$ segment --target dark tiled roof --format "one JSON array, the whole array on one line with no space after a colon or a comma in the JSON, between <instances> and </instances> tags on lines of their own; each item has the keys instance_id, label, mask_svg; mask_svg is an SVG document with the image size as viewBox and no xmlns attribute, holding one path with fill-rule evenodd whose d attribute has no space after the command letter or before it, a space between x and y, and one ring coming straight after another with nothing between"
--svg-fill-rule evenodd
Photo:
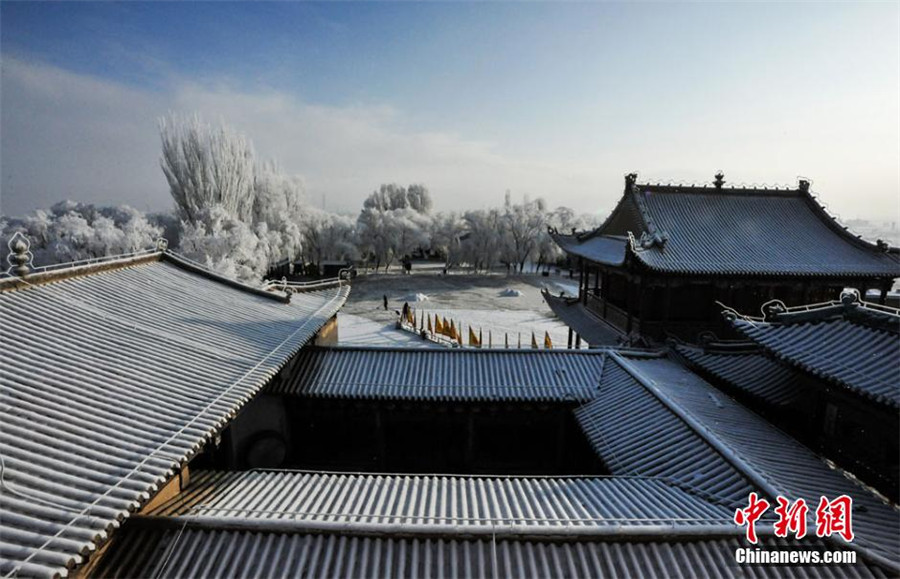
<instances>
[{"instance_id":1,"label":"dark tiled roof","mask_svg":"<svg viewBox=\"0 0 900 579\"><path fill-rule=\"evenodd\" d=\"M809 505L816 505L821 496L832 498L845 494L852 497L854 505L853 524L855 539L850 545L837 538L836 544L858 549L892 567L895 574L900 568L900 512L864 486L847 477L843 472L830 466L813 452L759 416L727 397L677 362L664 358L628 358L611 353L605 372L616 362L649 393L653 393L653 399L644 410L646 423L661 421L666 413L671 413L716 450L732 467L772 500L778 494L792 499L804 498ZM661 437L650 437L633 446L620 445L619 456L638 456L639 449L655 446L657 454L675 447L679 441Z\"/></svg>"},{"instance_id":2,"label":"dark tiled roof","mask_svg":"<svg viewBox=\"0 0 900 579\"><path fill-rule=\"evenodd\" d=\"M665 525L692 533L697 526L707 530L720 526L731 531L732 510L721 505L715 505L659 479L635 477L555 477L362 474L270 470L242 472L191 472L191 488L150 513L154 516L175 516L212 522L245 519L285 522L315 522L337 530L375 530L374 526L399 526L411 532L418 530L454 534L479 532L487 527L496 534L517 530L540 532L566 528L573 533L580 527L601 533L604 527L613 535L624 525L632 528Z\"/></svg>"},{"instance_id":3,"label":"dark tiled roof","mask_svg":"<svg viewBox=\"0 0 900 579\"><path fill-rule=\"evenodd\" d=\"M349 287L295 295L289 304L255 288L248 288L202 273L167 254L156 254L135 262L107 262L99 273L95 266L54 270L54 282L32 286L31 280L10 279L5 283L21 289L0 292L0 325L3 329L4 356L0 378L0 444L3 487L0 492L0 574L28 576L62 576L102 542L208 442L212 439L285 363L344 304Z\"/></svg>"},{"instance_id":4,"label":"dark tiled roof","mask_svg":"<svg viewBox=\"0 0 900 579\"><path fill-rule=\"evenodd\" d=\"M664 478L705 498L731 507L743 501L754 488L740 472L690 427L660 404L656 398L614 360L607 360L596 399L575 410L577 421L595 450L614 475L652 476Z\"/></svg>"},{"instance_id":5,"label":"dark tiled roof","mask_svg":"<svg viewBox=\"0 0 900 579\"><path fill-rule=\"evenodd\" d=\"M637 185L627 187L622 201L604 225L586 236L556 236L564 251L604 264L617 265L624 261L627 252L648 267L662 272L691 274L864 277L900 277L900 252L883 250L852 235L836 222L809 193L801 190L719 189L712 187ZM635 239L621 246L622 254L609 236L620 236L625 232L631 233Z\"/></svg>"},{"instance_id":6,"label":"dark tiled roof","mask_svg":"<svg viewBox=\"0 0 900 579\"><path fill-rule=\"evenodd\" d=\"M624 263L628 238L619 236L615 237L603 235L596 235L581 239L576 235L553 234L554 241L567 253L596 262L614 266L618 266Z\"/></svg>"},{"instance_id":7,"label":"dark tiled roof","mask_svg":"<svg viewBox=\"0 0 900 579\"><path fill-rule=\"evenodd\" d=\"M609 346L620 344L624 340L624 335L608 323L598 318L592 313L577 299L555 296L544 290L542 295L550 308L560 319L592 347Z\"/></svg>"},{"instance_id":8,"label":"dark tiled roof","mask_svg":"<svg viewBox=\"0 0 900 579\"><path fill-rule=\"evenodd\" d=\"M882 311L853 302L813 308L793 308L783 313L774 315L767 321L731 316L733 325L737 330L763 347L772 355L795 367L883 404L900 407L900 365L897 360L900 349L900 313L892 313L886 309Z\"/></svg>"},{"instance_id":9,"label":"dark tiled roof","mask_svg":"<svg viewBox=\"0 0 900 579\"><path fill-rule=\"evenodd\" d=\"M268 391L313 397L422 400L459 400L583 401L591 398L600 378L604 357L598 352L563 350L525 350L337 348L309 348L301 352L288 380L269 387Z\"/></svg>"},{"instance_id":10,"label":"dark tiled roof","mask_svg":"<svg viewBox=\"0 0 900 579\"><path fill-rule=\"evenodd\" d=\"M571 541L443 538L358 535L350 533L290 533L143 525L124 528L116 548L103 561L92 576L144 578L171 577L375 577L385 579L415 578L419 579L521 577L550 579L612 577L668 578L673 577L731 577L742 571L752 577L842 578L850 576L862 578L887 576L884 570L863 560L851 565L749 565L738 568L733 553L748 544L736 536L679 538L678 542L661 538L630 539L625 536L613 541ZM758 547L765 550L796 550L798 541L761 535ZM799 546L819 551L827 549L822 540L807 538Z\"/></svg>"},{"instance_id":11,"label":"dark tiled roof","mask_svg":"<svg viewBox=\"0 0 900 579\"><path fill-rule=\"evenodd\" d=\"M769 358L762 349L750 342L750 347L741 350L719 349L714 346L703 347L681 344L674 345L675 351L692 369L720 380L735 388L772 405L786 405L796 400L801 394L797 373L784 365Z\"/></svg>"}]
</instances>

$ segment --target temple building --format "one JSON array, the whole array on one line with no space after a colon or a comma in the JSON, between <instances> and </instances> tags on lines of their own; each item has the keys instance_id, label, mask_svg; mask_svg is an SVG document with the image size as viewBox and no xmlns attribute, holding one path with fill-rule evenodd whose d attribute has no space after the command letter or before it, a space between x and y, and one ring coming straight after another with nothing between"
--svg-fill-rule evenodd
<instances>
[{"instance_id":1,"label":"temple building","mask_svg":"<svg viewBox=\"0 0 900 579\"><path fill-rule=\"evenodd\" d=\"M878 489L894 501L900 496L900 414L900 367L896 361L900 341L900 310L861 302L857 293L848 291L841 296L841 301L786 308L776 304L765 307L765 317L749 317L727 309L725 318L743 338L737 341L710 341L700 345L673 343L673 350L692 370L755 410L808 446Z\"/></svg>"},{"instance_id":2,"label":"temple building","mask_svg":"<svg viewBox=\"0 0 900 579\"><path fill-rule=\"evenodd\" d=\"M636 174L626 175L624 195L605 222L594 231L565 233L551 232L578 272L580 282L578 300L544 295L555 312L593 346L613 342L616 335L658 343L673 335L692 342L704 331L715 330L723 338L734 332L721 318L718 302L743 312L758 312L762 304L777 298L788 306L834 300L845 287L857 288L865 296L867 290L877 290L882 304L895 278L900 276L900 251L879 240L874 245L852 234L831 216L810 192L810 181L800 180L797 189L726 187L723 173L719 173L711 186L638 184Z\"/></svg>"},{"instance_id":3,"label":"temple building","mask_svg":"<svg viewBox=\"0 0 900 579\"><path fill-rule=\"evenodd\" d=\"M281 282L252 286L222 277L162 247L132 254L46 268L34 268L24 240L12 243L11 269L0 275L0 322L4 360L0 370L0 570L5 577L509 577L641 577L702 576L883 577L900 575L900 514L895 503L719 389L672 351L620 348L537 350L351 348L338 345L336 315L349 296L349 281L338 278L313 285ZM833 532L818 534L814 508L808 514L810 533L799 539L781 536L768 513L756 523L757 544L734 519L752 492L774 505L779 495L816 504L821 496L852 498L853 541ZM738 564L735 551L784 552L797 549L852 555L841 565ZM869 392L879 404L897 400L896 393L817 362L816 366L850 391ZM738 328L767 351L779 351L765 336ZM785 309L776 321L790 330L793 312ZM809 364L802 352L791 351L797 365ZM835 309L826 320L843 327Z\"/></svg>"}]
</instances>

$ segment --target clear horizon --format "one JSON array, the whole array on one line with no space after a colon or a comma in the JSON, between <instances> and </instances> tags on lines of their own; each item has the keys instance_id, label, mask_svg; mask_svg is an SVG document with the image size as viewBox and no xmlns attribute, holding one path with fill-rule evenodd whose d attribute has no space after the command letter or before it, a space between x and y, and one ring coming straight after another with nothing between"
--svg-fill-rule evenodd
<instances>
[{"instance_id":1,"label":"clear horizon","mask_svg":"<svg viewBox=\"0 0 900 579\"><path fill-rule=\"evenodd\" d=\"M173 206L159 163L158 118L170 111L201 114L207 121L223 121L250 137L261 157L276 159L286 172L304 176L310 203L334 211L357 212L366 196L382 183L424 183L431 189L437 210L475 209L502 204L504 193L544 197L551 207L566 205L579 211L605 215L621 195L623 175L636 170L644 181L709 182L720 168L729 182L792 185L800 175L813 179L813 188L840 218L900 221L900 4L824 4L398 3L68 3L4 2L0 3L2 215L20 215L67 198L88 203L127 204L143 210L164 210Z\"/></svg>"}]
</instances>

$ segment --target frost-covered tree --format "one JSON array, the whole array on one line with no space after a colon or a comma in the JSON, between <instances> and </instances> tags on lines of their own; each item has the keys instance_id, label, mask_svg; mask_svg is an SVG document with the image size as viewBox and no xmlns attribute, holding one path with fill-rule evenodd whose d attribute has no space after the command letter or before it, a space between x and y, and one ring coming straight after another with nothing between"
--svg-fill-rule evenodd
<instances>
[{"instance_id":1,"label":"frost-covered tree","mask_svg":"<svg viewBox=\"0 0 900 579\"><path fill-rule=\"evenodd\" d=\"M215 126L205 123L198 118L171 115L159 121L163 149L161 161L183 228L182 250L194 254L202 261L214 264L217 270L249 280L251 274L264 273L270 262L285 259L296 259L302 252L308 210L302 179L284 174L274 162L260 163L256 160L252 144L248 139L224 125ZM202 240L202 236L230 235L237 233L245 237L234 244L214 239ZM249 258L244 253L248 247L264 248L265 252L255 257L260 265L247 266ZM202 256L199 252L207 249L214 253ZM235 251L233 256L227 255L226 250ZM245 227L239 228L235 222L241 222Z\"/></svg>"},{"instance_id":2,"label":"frost-covered tree","mask_svg":"<svg viewBox=\"0 0 900 579\"><path fill-rule=\"evenodd\" d=\"M361 253L366 256L367 262L374 259L376 271L383 264L387 270L393 261L418 249L428 248L432 217L430 213L433 204L429 192L423 185L412 185L408 188L393 184L384 184L364 200L363 208L357 220L357 229Z\"/></svg>"},{"instance_id":3,"label":"frost-covered tree","mask_svg":"<svg viewBox=\"0 0 900 579\"><path fill-rule=\"evenodd\" d=\"M316 210L312 210L305 216L303 226L303 256L305 262L319 267L324 260L355 260L360 255L356 245L357 234L355 230L355 223L352 218Z\"/></svg>"},{"instance_id":4,"label":"frost-covered tree","mask_svg":"<svg viewBox=\"0 0 900 579\"><path fill-rule=\"evenodd\" d=\"M396 209L386 213L385 225L387 229L393 256L398 257L408 256L418 249L427 249L429 244L429 236L432 218L411 208Z\"/></svg>"},{"instance_id":5,"label":"frost-covered tree","mask_svg":"<svg viewBox=\"0 0 900 579\"><path fill-rule=\"evenodd\" d=\"M252 143L242 135L222 124L216 126L204 122L197 116L188 117L171 114L159 120L159 129L162 142L161 166L170 187L170 191L182 220L196 224L208 210L216 206L246 223L252 223L252 214L254 207L254 183L256 164Z\"/></svg>"},{"instance_id":6,"label":"frost-covered tree","mask_svg":"<svg viewBox=\"0 0 900 579\"><path fill-rule=\"evenodd\" d=\"M357 230L359 247L361 252L365 257L367 266L373 259L376 273L383 263L387 264L392 257L392 250L388 230L386 226L386 213L370 206L363 209L357 220Z\"/></svg>"},{"instance_id":7,"label":"frost-covered tree","mask_svg":"<svg viewBox=\"0 0 900 579\"><path fill-rule=\"evenodd\" d=\"M159 224L152 222L139 211L127 206L115 207L100 207L68 201L64 201L54 205L48 210L40 210L23 218L4 218L0 223L0 241L3 247L16 232L21 232L29 238L35 265L39 266L128 253L152 247L156 239L161 236L163 229Z\"/></svg>"},{"instance_id":8,"label":"frost-covered tree","mask_svg":"<svg viewBox=\"0 0 900 579\"><path fill-rule=\"evenodd\" d=\"M435 252L444 258L445 264L448 268L457 264L462 258L462 238L466 233L466 223L458 214L451 212L436 215L432 222L430 235L431 239L430 244L431 250Z\"/></svg>"},{"instance_id":9,"label":"frost-covered tree","mask_svg":"<svg viewBox=\"0 0 900 579\"><path fill-rule=\"evenodd\" d=\"M546 231L547 213L546 204L542 198L532 201L525 198L522 203L516 204L512 203L510 193L506 193L503 215L504 261L513 265L522 273L527 260L535 258L539 241L540 235Z\"/></svg>"},{"instance_id":10,"label":"frost-covered tree","mask_svg":"<svg viewBox=\"0 0 900 579\"><path fill-rule=\"evenodd\" d=\"M303 182L300 177L284 175L273 162L258 168L254 183L254 203L251 223L255 226L265 223L271 233L273 260L294 259L300 255L304 237L304 226L307 213L311 211L306 202Z\"/></svg>"},{"instance_id":11,"label":"frost-covered tree","mask_svg":"<svg viewBox=\"0 0 900 579\"><path fill-rule=\"evenodd\" d=\"M424 185L418 184L411 185L407 188L394 184L382 184L379 189L375 191L364 200L363 209L373 209L384 212L401 209L410 209L421 214L430 214L433 204L430 193Z\"/></svg>"},{"instance_id":12,"label":"frost-covered tree","mask_svg":"<svg viewBox=\"0 0 900 579\"><path fill-rule=\"evenodd\" d=\"M469 211L464 214L464 220L466 231L462 240L461 247L462 260L471 265L475 272L489 270L499 262L502 249L501 245L503 224L501 212L497 209Z\"/></svg>"},{"instance_id":13,"label":"frost-covered tree","mask_svg":"<svg viewBox=\"0 0 900 579\"><path fill-rule=\"evenodd\" d=\"M423 184L411 184L406 191L406 197L409 208L421 214L430 214L433 206L432 198L429 191Z\"/></svg>"},{"instance_id":14,"label":"frost-covered tree","mask_svg":"<svg viewBox=\"0 0 900 579\"><path fill-rule=\"evenodd\" d=\"M201 210L194 222L185 221L179 250L187 257L204 264L209 268L225 276L244 281L253 282L261 279L267 270L271 254L271 236L265 223L259 224L255 229L245 222L236 218L227 208L217 205Z\"/></svg>"}]
</instances>

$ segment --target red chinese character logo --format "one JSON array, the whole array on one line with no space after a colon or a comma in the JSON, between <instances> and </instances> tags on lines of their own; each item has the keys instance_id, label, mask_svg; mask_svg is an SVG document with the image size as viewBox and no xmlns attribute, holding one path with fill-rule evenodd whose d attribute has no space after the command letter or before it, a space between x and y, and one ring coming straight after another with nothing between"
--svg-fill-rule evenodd
<instances>
[{"instance_id":1,"label":"red chinese character logo","mask_svg":"<svg viewBox=\"0 0 900 579\"><path fill-rule=\"evenodd\" d=\"M748 541L753 544L757 544L757 537L755 529L755 522L768 510L770 503L764 499L760 499L755 492L751 492L749 496L749 503L747 508L743 509L739 509L735 512L734 521L739 526L747 526L746 536Z\"/></svg>"},{"instance_id":2,"label":"red chinese character logo","mask_svg":"<svg viewBox=\"0 0 900 579\"><path fill-rule=\"evenodd\" d=\"M802 539L807 533L807 519L808 507L804 499L799 499L791 505L789 500L779 495L777 498L778 506L774 509L778 519L774 526L776 536L781 537L787 537L789 532L793 532L797 539Z\"/></svg>"},{"instance_id":3,"label":"red chinese character logo","mask_svg":"<svg viewBox=\"0 0 900 579\"><path fill-rule=\"evenodd\" d=\"M852 541L854 537L852 529L852 498L846 495L842 495L829 502L823 495L816 510L816 536L823 537L838 534L848 542Z\"/></svg>"}]
</instances>

